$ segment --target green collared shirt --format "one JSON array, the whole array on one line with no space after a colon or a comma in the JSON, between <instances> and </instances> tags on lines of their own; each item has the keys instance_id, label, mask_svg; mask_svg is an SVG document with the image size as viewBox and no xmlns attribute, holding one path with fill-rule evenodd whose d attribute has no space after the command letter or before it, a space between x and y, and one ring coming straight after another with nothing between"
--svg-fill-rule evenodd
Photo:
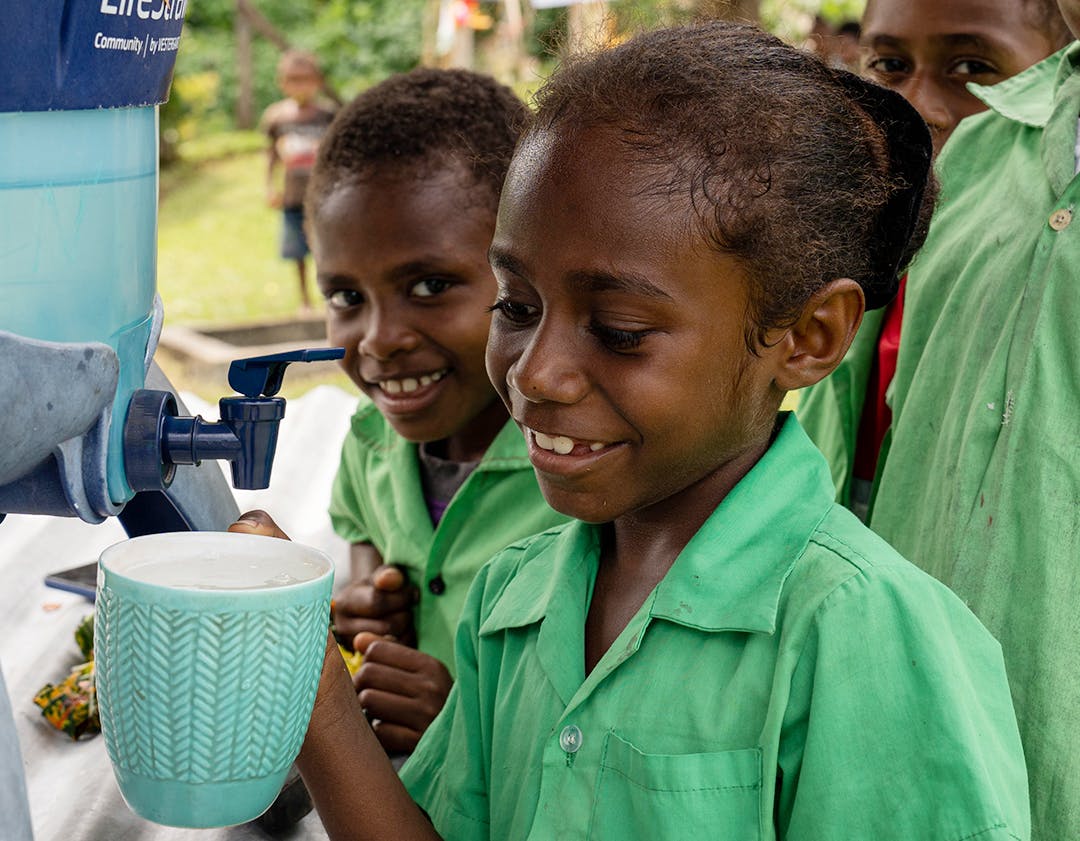
<instances>
[{"instance_id":1,"label":"green collared shirt","mask_svg":"<svg viewBox=\"0 0 1080 841\"><path fill-rule=\"evenodd\" d=\"M437 527L433 524L424 497L416 445L399 436L370 402L364 399L352 419L332 492L330 515L335 532L350 542L371 542L387 563L406 567L411 581L420 587L421 597L414 613L419 649L441 660L454 675L454 631L472 578L485 561L508 544L567 520L547 505L538 487L522 433L513 422L507 422L476 467L450 501Z\"/></svg>"},{"instance_id":2,"label":"green collared shirt","mask_svg":"<svg viewBox=\"0 0 1080 841\"><path fill-rule=\"evenodd\" d=\"M773 446L712 514L588 677L584 672L584 624L598 565L599 528L576 522L507 548L480 572L470 592L457 637L458 678L450 700L401 772L407 785L445 839L552 840L576 839L801 839L939 841L1027 839L1028 823L1025 771L998 645L950 591L909 564L834 501L827 465L792 417L788 417Z\"/></svg>"},{"instance_id":3,"label":"green collared shirt","mask_svg":"<svg viewBox=\"0 0 1080 841\"><path fill-rule=\"evenodd\" d=\"M993 110L963 120L940 156L941 200L925 246L909 275L897 371L893 383L893 423L869 524L904 555L954 589L1002 644L1031 778L1033 838L1049 841L1080 838L1080 457L1080 186L1074 152L1080 106L1080 45L1076 45L993 88L972 88Z\"/></svg>"}]
</instances>

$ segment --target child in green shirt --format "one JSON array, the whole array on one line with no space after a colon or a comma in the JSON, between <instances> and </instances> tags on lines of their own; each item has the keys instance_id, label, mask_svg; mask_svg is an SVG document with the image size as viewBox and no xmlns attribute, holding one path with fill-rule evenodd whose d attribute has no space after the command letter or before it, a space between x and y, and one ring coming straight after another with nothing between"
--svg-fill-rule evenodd
<instances>
[{"instance_id":1,"label":"child in green shirt","mask_svg":"<svg viewBox=\"0 0 1080 841\"><path fill-rule=\"evenodd\" d=\"M335 628L343 644L363 652L366 660L355 677L356 689L383 745L392 752L409 751L442 706L454 675L453 635L468 587L480 566L506 544L565 520L543 502L520 434L485 374L484 355L495 283L487 258L502 181L527 110L513 92L483 74L423 69L393 77L365 91L342 110L323 140L305 199L319 288L326 301L329 343L346 348L342 365L363 395L344 444L329 511L336 531L352 544L353 583L335 596Z\"/></svg>"},{"instance_id":2,"label":"child in green shirt","mask_svg":"<svg viewBox=\"0 0 1080 841\"><path fill-rule=\"evenodd\" d=\"M986 104L967 87L968 83L995 85L1040 61L1065 45L1072 37L1053 0L869 0L862 19L867 77L904 95L929 125L937 153L962 119L986 110ZM889 306L867 314L844 360L827 379L799 393L798 412L800 422L830 463L839 501L866 519L881 444L893 416L886 397L895 371L903 312L904 286Z\"/></svg>"},{"instance_id":3,"label":"child in green shirt","mask_svg":"<svg viewBox=\"0 0 1080 841\"><path fill-rule=\"evenodd\" d=\"M866 306L884 305L921 234L920 217L932 149L926 126L902 97L816 60L751 27L715 23L641 35L609 51L566 64L543 87L535 120L520 142L504 186L490 257L499 285L487 350L487 372L526 438L544 498L575 521L507 547L485 566L471 587L456 639L458 679L446 706L402 769L403 788L355 711L356 700L339 662L329 655L299 765L331 838L562 839L1025 839L1028 831L1027 780L999 648L968 610L947 589L906 562L834 501L827 466L791 415L777 412L786 392L822 378L841 360ZM233 528L274 534L273 524L260 518Z\"/></svg>"},{"instance_id":4,"label":"child in green shirt","mask_svg":"<svg viewBox=\"0 0 1080 841\"><path fill-rule=\"evenodd\" d=\"M1073 45L997 86L973 89L989 110L962 122L937 161L943 199L922 252L910 271L904 328L893 386L893 424L880 467L869 525L919 566L954 590L1002 644L1031 782L1032 838L1044 841L1080 837L1080 754L1076 749L1080 720L1080 634L1078 628L1080 533L1080 299L1078 277L1080 262L1080 153L1076 147L1080 109L1080 44ZM1062 0L1060 7L1074 33L1080 34L1080 1Z\"/></svg>"},{"instance_id":5,"label":"child in green shirt","mask_svg":"<svg viewBox=\"0 0 1080 841\"><path fill-rule=\"evenodd\" d=\"M943 195L925 246L910 273L903 305L903 326L888 377L890 429L880 459L876 447L863 483L871 527L915 563L956 591L1002 645L1031 781L1033 839L1080 838L1080 757L1074 746L1080 723L1080 646L1075 644L1080 550L1080 456L1077 388L1080 234L1072 217L1080 197L1075 146L1080 104L1077 46L1047 59L1045 54L1073 39L1062 13L1076 22L1076 4L1046 0L871 0L865 18L871 51L869 68L880 81L906 95L947 142L937 164ZM861 494L851 492L856 441L876 398L873 382L881 368L882 315L868 313L845 359L832 375L801 394L798 417L831 464L840 502L854 506Z\"/></svg>"}]
</instances>

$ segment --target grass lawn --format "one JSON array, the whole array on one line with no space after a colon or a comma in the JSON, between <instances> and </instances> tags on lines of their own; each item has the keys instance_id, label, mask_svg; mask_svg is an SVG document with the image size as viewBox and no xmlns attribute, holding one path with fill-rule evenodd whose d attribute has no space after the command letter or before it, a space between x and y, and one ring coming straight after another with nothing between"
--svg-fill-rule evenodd
<instances>
[{"instance_id":1,"label":"grass lawn","mask_svg":"<svg viewBox=\"0 0 1080 841\"><path fill-rule=\"evenodd\" d=\"M166 315L171 323L190 325L237 323L289 317L299 310L300 300L294 264L278 257L278 235L280 212L265 205L265 157L259 152L250 152L197 164L180 164L176 170L166 170L161 178L162 194L159 213L158 287L164 303Z\"/></svg>"}]
</instances>

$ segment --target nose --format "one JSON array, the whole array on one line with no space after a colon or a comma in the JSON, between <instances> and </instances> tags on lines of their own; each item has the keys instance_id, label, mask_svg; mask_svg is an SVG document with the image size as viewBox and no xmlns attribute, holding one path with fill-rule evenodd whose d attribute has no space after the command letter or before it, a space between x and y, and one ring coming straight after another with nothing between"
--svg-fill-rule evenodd
<instances>
[{"instance_id":1,"label":"nose","mask_svg":"<svg viewBox=\"0 0 1080 841\"><path fill-rule=\"evenodd\" d=\"M570 331L552 326L545 315L537 328L530 336L521 352L507 370L506 381L510 389L517 392L528 402L537 403L548 402L572 404L581 400L589 391L589 378L582 364L585 357Z\"/></svg>"},{"instance_id":2,"label":"nose","mask_svg":"<svg viewBox=\"0 0 1080 841\"><path fill-rule=\"evenodd\" d=\"M927 74L915 73L902 85L898 87L898 92L902 94L920 114L930 129L936 153L955 126L957 119L951 112L941 87Z\"/></svg>"},{"instance_id":3,"label":"nose","mask_svg":"<svg viewBox=\"0 0 1080 841\"><path fill-rule=\"evenodd\" d=\"M421 344L421 335L408 321L399 308L384 304L372 303L364 314L364 320L358 345L360 354L382 361L388 360L398 353L413 351Z\"/></svg>"}]
</instances>

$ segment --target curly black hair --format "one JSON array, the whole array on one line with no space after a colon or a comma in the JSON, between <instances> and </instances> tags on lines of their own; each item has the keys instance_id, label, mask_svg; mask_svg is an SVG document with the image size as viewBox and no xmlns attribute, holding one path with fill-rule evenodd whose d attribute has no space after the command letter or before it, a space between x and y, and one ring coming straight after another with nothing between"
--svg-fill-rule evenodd
<instances>
[{"instance_id":1,"label":"curly black hair","mask_svg":"<svg viewBox=\"0 0 1080 841\"><path fill-rule=\"evenodd\" d=\"M406 170L420 177L453 160L465 164L474 178L481 198L495 208L515 145L528 116L528 109L515 93L489 76L465 70L420 68L393 76L363 92L338 113L322 140L304 201L310 219L333 189L389 169Z\"/></svg>"},{"instance_id":2,"label":"curly black hair","mask_svg":"<svg viewBox=\"0 0 1080 841\"><path fill-rule=\"evenodd\" d=\"M758 348L769 328L792 324L811 295L834 278L852 278L864 288L868 307L884 306L896 293L898 277L925 237L933 191L929 189L931 144L926 124L901 96L844 71L836 70L755 27L715 21L643 33L616 48L575 59L560 67L537 95L537 113L529 131L572 135L593 127L614 128L635 158L651 192L667 195L682 193L691 197L697 230L714 249L737 257L747 271L752 291L746 344Z\"/></svg>"}]
</instances>

